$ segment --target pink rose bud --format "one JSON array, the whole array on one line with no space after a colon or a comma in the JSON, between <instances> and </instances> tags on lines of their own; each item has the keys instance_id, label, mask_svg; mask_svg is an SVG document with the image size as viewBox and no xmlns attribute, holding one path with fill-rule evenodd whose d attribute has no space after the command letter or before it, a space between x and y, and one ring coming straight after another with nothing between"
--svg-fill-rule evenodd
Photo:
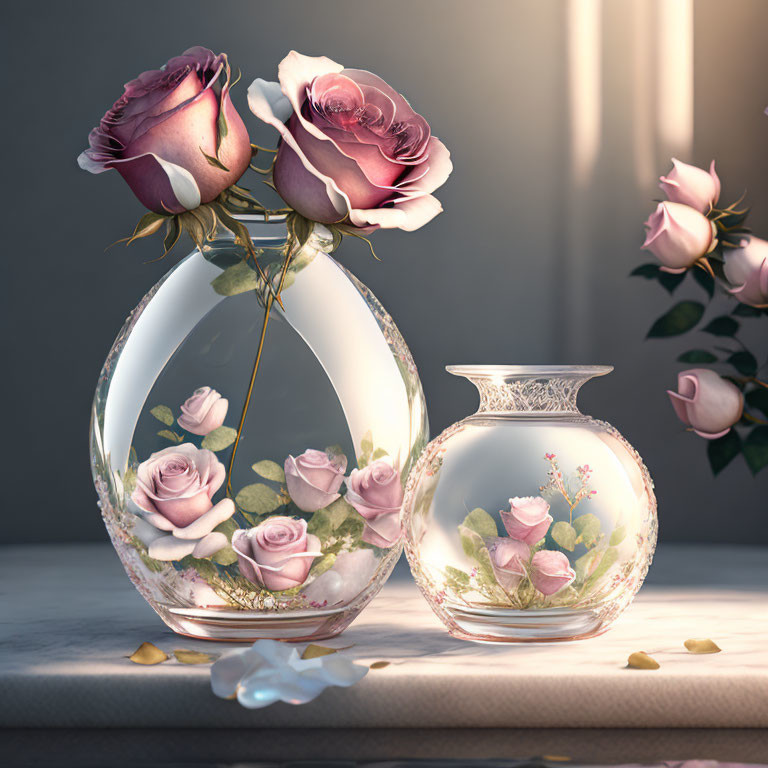
<instances>
[{"instance_id":1,"label":"pink rose bud","mask_svg":"<svg viewBox=\"0 0 768 768\"><path fill-rule=\"evenodd\" d=\"M251 148L248 133L230 98L230 68L225 54L216 55L206 48L194 47L167 62L161 69L145 72L125 86L125 92L88 136L90 147L77 158L80 167L92 173L100 173L113 168L119 172L145 207L160 214L180 213L211 201L243 175L251 159ZM226 170L209 163L205 155L217 157ZM220 130L221 122L226 123L226 132Z\"/></svg>"},{"instance_id":2,"label":"pink rose bud","mask_svg":"<svg viewBox=\"0 0 768 768\"><path fill-rule=\"evenodd\" d=\"M510 511L500 511L501 518L507 532L511 538L521 541L531 546L540 541L546 534L553 520L549 512L549 504L541 497L517 497L509 499Z\"/></svg>"},{"instance_id":3,"label":"pink rose bud","mask_svg":"<svg viewBox=\"0 0 768 768\"><path fill-rule=\"evenodd\" d=\"M684 371L678 374L678 392L667 390L678 418L684 423L692 427L696 434L707 439L714 439L724 436L741 417L744 403L743 394L734 384L708 369L699 368Z\"/></svg>"},{"instance_id":4,"label":"pink rose bud","mask_svg":"<svg viewBox=\"0 0 768 768\"><path fill-rule=\"evenodd\" d=\"M741 303L758 308L768 307L768 242L756 237L751 237L741 241L739 249L728 249L724 266L724 270L727 280L735 286L730 291Z\"/></svg>"},{"instance_id":5,"label":"pink rose bud","mask_svg":"<svg viewBox=\"0 0 768 768\"><path fill-rule=\"evenodd\" d=\"M709 172L672 158L673 168L667 176L660 177L660 187L666 194L669 201L687 205L706 215L719 199L721 187L719 178L715 171L715 160L711 162Z\"/></svg>"},{"instance_id":6,"label":"pink rose bud","mask_svg":"<svg viewBox=\"0 0 768 768\"><path fill-rule=\"evenodd\" d=\"M423 226L443 209L432 193L446 181L452 169L447 148L432 135L427 121L412 109L407 100L379 77L364 70L348 69L325 57L308 57L293 51L278 65L279 84L256 79L248 89L249 105L255 116L279 130L282 139L274 166L274 186L286 203L308 219L325 223L343 222L348 226L366 229L382 227L413 230Z\"/></svg>"},{"instance_id":7,"label":"pink rose bud","mask_svg":"<svg viewBox=\"0 0 768 768\"><path fill-rule=\"evenodd\" d=\"M363 469L353 469L349 478L345 480L347 488L346 501L354 507L365 520L366 524L362 536L362 540L377 547L386 548L393 546L400 539L400 511L403 499L403 490L399 470L383 458L370 463Z\"/></svg>"},{"instance_id":8,"label":"pink rose bud","mask_svg":"<svg viewBox=\"0 0 768 768\"><path fill-rule=\"evenodd\" d=\"M647 233L643 248L651 251L662 263L661 270L673 273L681 273L688 269L698 260L706 255L711 249L715 235L713 225L703 214L691 207L680 203L670 202L661 202L646 222Z\"/></svg>"},{"instance_id":9,"label":"pink rose bud","mask_svg":"<svg viewBox=\"0 0 768 768\"><path fill-rule=\"evenodd\" d=\"M524 542L505 537L497 537L486 541L494 574L499 585L508 593L514 592L518 585L526 575L526 565L530 557L530 547Z\"/></svg>"},{"instance_id":10,"label":"pink rose bud","mask_svg":"<svg viewBox=\"0 0 768 768\"><path fill-rule=\"evenodd\" d=\"M237 554L240 572L243 577L272 591L282 591L302 585L306 580L314 559L322 555L319 538L308 533L306 520L274 515L250 530L236 530L232 536L232 547Z\"/></svg>"},{"instance_id":11,"label":"pink rose bud","mask_svg":"<svg viewBox=\"0 0 768 768\"><path fill-rule=\"evenodd\" d=\"M292 500L304 512L314 512L326 506L340 497L339 490L343 481L347 463L346 456L330 458L324 451L309 449L298 457L289 456L285 461L284 468L288 492Z\"/></svg>"},{"instance_id":12,"label":"pink rose bud","mask_svg":"<svg viewBox=\"0 0 768 768\"><path fill-rule=\"evenodd\" d=\"M228 400L222 397L217 391L207 387L203 387L196 390L181 406L182 415L177 420L180 427L193 434L204 436L221 426L225 420L228 408Z\"/></svg>"},{"instance_id":13,"label":"pink rose bud","mask_svg":"<svg viewBox=\"0 0 768 768\"><path fill-rule=\"evenodd\" d=\"M149 459L140 464L137 471L137 483L132 495L133 502L144 511L166 518L174 526L181 528L188 526L213 507L212 497L224 482L226 471L224 466L211 451L197 448L190 443L164 449L151 455Z\"/></svg>"},{"instance_id":14,"label":"pink rose bud","mask_svg":"<svg viewBox=\"0 0 768 768\"><path fill-rule=\"evenodd\" d=\"M530 576L533 586L541 593L548 596L554 594L573 582L576 576L575 571L571 568L570 563L566 555L559 551L541 550L534 554L531 561Z\"/></svg>"}]
</instances>

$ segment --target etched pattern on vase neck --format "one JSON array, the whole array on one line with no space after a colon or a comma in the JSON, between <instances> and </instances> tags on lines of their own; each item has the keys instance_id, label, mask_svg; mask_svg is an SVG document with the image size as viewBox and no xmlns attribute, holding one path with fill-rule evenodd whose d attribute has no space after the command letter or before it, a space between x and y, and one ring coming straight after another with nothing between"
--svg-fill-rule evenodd
<instances>
[{"instance_id":1,"label":"etched pattern on vase neck","mask_svg":"<svg viewBox=\"0 0 768 768\"><path fill-rule=\"evenodd\" d=\"M576 402L579 389L586 379L582 377L516 378L499 382L488 378L469 378L477 388L480 395L480 404L477 413L499 412L512 413L580 413Z\"/></svg>"}]
</instances>

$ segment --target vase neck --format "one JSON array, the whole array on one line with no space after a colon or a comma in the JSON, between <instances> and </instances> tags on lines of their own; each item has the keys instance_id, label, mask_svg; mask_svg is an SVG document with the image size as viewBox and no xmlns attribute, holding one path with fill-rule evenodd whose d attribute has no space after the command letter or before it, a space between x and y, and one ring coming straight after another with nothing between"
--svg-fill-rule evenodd
<instances>
[{"instance_id":1,"label":"vase neck","mask_svg":"<svg viewBox=\"0 0 768 768\"><path fill-rule=\"evenodd\" d=\"M528 416L557 414L570 415L581 415L576 402L579 388L591 378L609 373L613 368L609 366L513 366L491 365L459 365L447 367L448 372L467 378L477 387L480 397L480 404L476 414L498 414Z\"/></svg>"},{"instance_id":2,"label":"vase neck","mask_svg":"<svg viewBox=\"0 0 768 768\"><path fill-rule=\"evenodd\" d=\"M262 245L270 245L279 246L285 243L287 235L286 217L284 214L278 215L273 215L268 218L260 214L242 215L238 214L232 216L245 226L252 240ZM315 224L308 241L311 246L325 251L333 243L333 236L323 224ZM230 230L223 226L217 226L215 241L234 241L234 235Z\"/></svg>"}]
</instances>

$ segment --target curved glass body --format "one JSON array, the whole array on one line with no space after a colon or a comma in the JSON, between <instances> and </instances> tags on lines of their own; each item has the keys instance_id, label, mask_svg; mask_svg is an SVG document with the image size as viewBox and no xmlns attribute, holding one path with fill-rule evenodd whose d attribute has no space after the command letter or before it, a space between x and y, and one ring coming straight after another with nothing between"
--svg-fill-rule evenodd
<instances>
[{"instance_id":1,"label":"curved glass body","mask_svg":"<svg viewBox=\"0 0 768 768\"><path fill-rule=\"evenodd\" d=\"M657 520L652 481L638 454L611 425L581 414L576 407L577 390L588 378L610 372L608 367L453 366L448 371L468 377L480 390L481 404L478 412L450 427L427 446L409 479L402 511L407 553L416 581L433 610L455 636L478 641L546 641L580 639L602 633L631 601L646 575L656 543Z\"/></svg>"},{"instance_id":2,"label":"curved glass body","mask_svg":"<svg viewBox=\"0 0 768 768\"><path fill-rule=\"evenodd\" d=\"M376 593L393 568L402 547L397 518L404 480L427 440L428 428L422 388L411 356L394 323L370 291L328 255L332 238L320 227L291 259L281 296L283 307L273 303L248 411L231 470L229 464L263 329L268 290L228 231L178 264L151 290L127 320L104 365L95 395L91 430L92 466L103 517L116 549L133 583L171 629L191 636L235 640L262 638L300 639L329 637L343 630ZM265 275L277 286L282 269L285 222L244 216ZM389 477L389 507L375 505L361 488L375 465L377 475Z\"/></svg>"}]
</instances>

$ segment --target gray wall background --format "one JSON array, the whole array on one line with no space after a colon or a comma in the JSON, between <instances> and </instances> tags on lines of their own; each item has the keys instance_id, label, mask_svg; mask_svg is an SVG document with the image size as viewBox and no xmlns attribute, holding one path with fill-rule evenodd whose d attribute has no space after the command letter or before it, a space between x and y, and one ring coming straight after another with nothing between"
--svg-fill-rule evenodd
<instances>
[{"instance_id":1,"label":"gray wall background","mask_svg":"<svg viewBox=\"0 0 768 768\"><path fill-rule=\"evenodd\" d=\"M582 409L615 424L639 449L657 482L662 540L768 543L768 471L754 480L740 459L714 480L705 461L705 442L686 432L674 417L664 390L676 381L676 354L695 345L695 339L644 342L645 331L670 302L661 288L626 276L644 258L639 249L659 174L668 170L670 147L641 127L654 116L643 104L642 73L655 67L653 30L640 29L666 0L597 1L601 22L600 139L594 172L587 186L575 186L570 175L568 21L575 5L564 0L389 0L377 3L348 0L262 2L134 1L129 4L91 2L15 4L4 11L3 39L6 56L3 133L2 428L5 455L2 542L105 540L89 473L87 439L90 399L103 360L126 315L170 264L147 264L160 246L154 240L103 251L108 244L128 233L143 211L116 172L94 177L79 170L75 162L91 128L121 92L120 84L196 43L227 52L245 76L233 96L256 140L271 140L246 109L245 87L256 76L275 79L277 62L292 48L374 71L407 94L452 151L456 171L439 194L446 212L418 233L377 232L378 264L352 238L344 243L341 259L382 299L407 339L421 373L434 434L476 407L472 386L443 372L444 364L462 362L551 363L613 363L617 372L584 388ZM753 230L768 237L768 44L768 4L755 0L696 0L694 23L694 137L685 159L704 166L715 156L728 201L748 188Z\"/></svg>"}]
</instances>

